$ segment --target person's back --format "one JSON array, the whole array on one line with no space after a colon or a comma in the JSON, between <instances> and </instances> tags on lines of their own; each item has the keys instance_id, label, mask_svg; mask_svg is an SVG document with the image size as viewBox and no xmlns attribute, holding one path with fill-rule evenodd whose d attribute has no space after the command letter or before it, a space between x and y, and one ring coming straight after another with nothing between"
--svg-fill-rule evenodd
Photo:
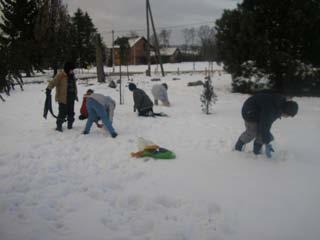
<instances>
[{"instance_id":1,"label":"person's back","mask_svg":"<svg viewBox=\"0 0 320 240\"><path fill-rule=\"evenodd\" d=\"M111 97L103 95L104 94L95 93L93 93L87 97L93 99L103 106L106 111L108 112L108 116L111 122L113 121L114 112L116 104L114 100Z\"/></svg>"},{"instance_id":2,"label":"person's back","mask_svg":"<svg viewBox=\"0 0 320 240\"><path fill-rule=\"evenodd\" d=\"M151 91L155 100L168 101L167 90L162 84L156 84L152 87Z\"/></svg>"},{"instance_id":3,"label":"person's back","mask_svg":"<svg viewBox=\"0 0 320 240\"><path fill-rule=\"evenodd\" d=\"M282 109L286 101L285 97L278 94L260 93L258 93L248 98L243 105L242 110L242 114L243 118L247 121L259 122L262 118L271 120L273 121L280 117L281 117Z\"/></svg>"},{"instance_id":4,"label":"person's back","mask_svg":"<svg viewBox=\"0 0 320 240\"><path fill-rule=\"evenodd\" d=\"M133 90L134 107L140 112L153 107L153 103L149 97L142 89L137 88Z\"/></svg>"},{"instance_id":5,"label":"person's back","mask_svg":"<svg viewBox=\"0 0 320 240\"><path fill-rule=\"evenodd\" d=\"M115 106L115 102L111 97L103 95L103 94L96 93L92 93L88 98L92 98L93 99L102 105L106 108L113 107Z\"/></svg>"}]
</instances>

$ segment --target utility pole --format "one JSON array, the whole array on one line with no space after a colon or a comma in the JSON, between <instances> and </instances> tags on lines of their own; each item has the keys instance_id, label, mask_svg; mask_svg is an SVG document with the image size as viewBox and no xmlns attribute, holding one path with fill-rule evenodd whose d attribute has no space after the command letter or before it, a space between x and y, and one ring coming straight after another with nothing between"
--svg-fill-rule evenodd
<instances>
[{"instance_id":1,"label":"utility pole","mask_svg":"<svg viewBox=\"0 0 320 240\"><path fill-rule=\"evenodd\" d=\"M151 76L151 71L150 50L150 34L149 19L148 2L148 0L146 0L146 11L147 27L147 47L146 45L147 49L147 57L148 67L146 75L149 76Z\"/></svg>"},{"instance_id":2,"label":"utility pole","mask_svg":"<svg viewBox=\"0 0 320 240\"><path fill-rule=\"evenodd\" d=\"M155 48L156 52L155 50L161 68L162 76L165 76L164 71L160 54L159 48L159 44L158 40L157 35L154 24L152 13L150 5L149 0L146 1L147 7L146 5L147 11L147 25L148 23L148 15L150 15L150 18L152 26L153 32L155 39L155 44L156 44ZM148 32L149 28L149 26L147 30Z\"/></svg>"},{"instance_id":3,"label":"utility pole","mask_svg":"<svg viewBox=\"0 0 320 240\"><path fill-rule=\"evenodd\" d=\"M115 71L115 60L114 45L114 30L112 30L112 62L113 74Z\"/></svg>"}]
</instances>

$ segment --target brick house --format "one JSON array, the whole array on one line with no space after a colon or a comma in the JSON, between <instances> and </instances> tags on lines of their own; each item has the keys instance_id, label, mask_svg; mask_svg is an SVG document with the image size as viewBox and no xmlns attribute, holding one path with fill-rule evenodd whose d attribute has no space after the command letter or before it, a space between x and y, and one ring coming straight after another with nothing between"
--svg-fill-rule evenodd
<instances>
[{"instance_id":1,"label":"brick house","mask_svg":"<svg viewBox=\"0 0 320 240\"><path fill-rule=\"evenodd\" d=\"M127 54L127 64L130 65L135 65L146 64L147 62L147 53L146 46L147 40L143 37L131 37L127 39L129 43L129 48ZM118 45L114 45L115 65L120 65L120 48ZM110 52L110 56L112 59L112 47L109 52Z\"/></svg>"}]
</instances>

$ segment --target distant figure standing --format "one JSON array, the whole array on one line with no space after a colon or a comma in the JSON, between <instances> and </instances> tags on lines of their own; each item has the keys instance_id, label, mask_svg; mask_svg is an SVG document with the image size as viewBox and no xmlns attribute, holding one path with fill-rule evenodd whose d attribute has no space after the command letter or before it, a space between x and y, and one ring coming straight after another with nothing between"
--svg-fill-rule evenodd
<instances>
[{"instance_id":1,"label":"distant figure standing","mask_svg":"<svg viewBox=\"0 0 320 240\"><path fill-rule=\"evenodd\" d=\"M168 93L167 95L168 85L165 83L161 83L163 84L157 84L153 85L152 89L151 90L152 93L154 98L154 104L157 105L158 105L158 100L160 100L163 104L165 106L170 106L170 103L168 99Z\"/></svg>"},{"instance_id":2,"label":"distant figure standing","mask_svg":"<svg viewBox=\"0 0 320 240\"><path fill-rule=\"evenodd\" d=\"M242 116L245 122L246 129L240 136L235 146L235 150L242 151L244 145L255 139L253 149L254 154L261 154L261 149L264 144L266 145L265 150L266 155L270 158L271 154L274 150L270 143L274 138L270 131L272 125L275 120L282 117L293 117L297 114L298 110L298 104L294 101L287 101L285 97L278 94L266 93L257 93L246 100L242 108Z\"/></svg>"},{"instance_id":3,"label":"distant figure standing","mask_svg":"<svg viewBox=\"0 0 320 240\"><path fill-rule=\"evenodd\" d=\"M56 130L62 132L62 125L64 121L67 116L67 125L68 129L72 129L74 120L74 100L78 101L76 79L73 72L74 68L74 64L70 62L66 62L64 66L64 70L58 73L49 83L46 90L46 94L50 96L53 88L56 87L55 99L59 104L59 111L56 123Z\"/></svg>"},{"instance_id":4,"label":"distant figure standing","mask_svg":"<svg viewBox=\"0 0 320 240\"><path fill-rule=\"evenodd\" d=\"M114 113L115 108L116 104L114 100L111 97L102 95L102 94L93 93L89 95L88 94L86 102L87 100L86 106L88 114L88 118L83 134L89 134L93 122L97 122L100 118L101 119L104 125L114 139L118 135L112 125Z\"/></svg>"}]
</instances>

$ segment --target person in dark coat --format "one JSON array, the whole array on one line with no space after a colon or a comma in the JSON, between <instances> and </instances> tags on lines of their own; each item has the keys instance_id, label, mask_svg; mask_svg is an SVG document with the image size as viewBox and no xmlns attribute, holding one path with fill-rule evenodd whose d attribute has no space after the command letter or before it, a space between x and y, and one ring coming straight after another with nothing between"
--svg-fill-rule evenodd
<instances>
[{"instance_id":1,"label":"person in dark coat","mask_svg":"<svg viewBox=\"0 0 320 240\"><path fill-rule=\"evenodd\" d=\"M64 70L60 72L55 76L53 80L49 82L46 91L47 96L50 96L53 88L56 88L56 95L55 99L59 104L59 112L57 117L56 126L57 124L56 130L62 132L62 125L67 117L67 125L68 129L72 129L74 120L74 100L78 101L76 79L73 72L74 68L74 64L70 62L66 62L64 66Z\"/></svg>"},{"instance_id":2,"label":"person in dark coat","mask_svg":"<svg viewBox=\"0 0 320 240\"><path fill-rule=\"evenodd\" d=\"M141 89L137 88L137 86L133 83L129 83L128 87L130 91L134 92L133 93L134 107L134 111L135 113L137 109L138 111L138 115L141 116L147 116L145 117L151 116L155 116L159 114L153 112L153 103L147 94Z\"/></svg>"},{"instance_id":3,"label":"person in dark coat","mask_svg":"<svg viewBox=\"0 0 320 240\"><path fill-rule=\"evenodd\" d=\"M288 101L285 97L278 94L272 93L257 93L247 99L243 105L242 110L242 116L244 120L246 129L240 136L235 146L235 150L242 151L244 145L248 143L254 139L253 150L254 154L261 154L261 150L263 145L265 145L265 152L268 157L271 157L271 153L274 151L270 143L274 138L270 131L273 122L279 118L284 117L293 117L297 114L298 110L298 104L294 101Z\"/></svg>"}]
</instances>

